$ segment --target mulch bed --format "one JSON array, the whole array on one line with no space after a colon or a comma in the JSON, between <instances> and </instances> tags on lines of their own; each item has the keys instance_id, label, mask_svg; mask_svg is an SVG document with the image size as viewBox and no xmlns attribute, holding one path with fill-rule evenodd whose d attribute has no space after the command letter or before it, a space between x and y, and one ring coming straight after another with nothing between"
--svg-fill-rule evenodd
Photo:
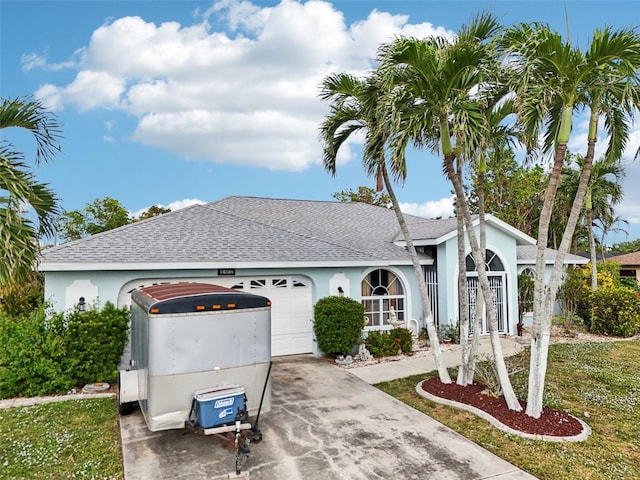
<instances>
[{"instance_id":1,"label":"mulch bed","mask_svg":"<svg viewBox=\"0 0 640 480\"><path fill-rule=\"evenodd\" d=\"M523 408L523 412L517 412L509 409L503 397L496 397L487 393L484 385L475 382L467 386L460 386L454 382L447 384L441 383L438 377L432 377L425 380L420 384L422 389L432 395L478 408L512 429L528 434L563 437L578 436L583 430L582 424L573 416L565 412L546 407L538 419L525 415L526 402L519 401Z\"/></svg>"}]
</instances>

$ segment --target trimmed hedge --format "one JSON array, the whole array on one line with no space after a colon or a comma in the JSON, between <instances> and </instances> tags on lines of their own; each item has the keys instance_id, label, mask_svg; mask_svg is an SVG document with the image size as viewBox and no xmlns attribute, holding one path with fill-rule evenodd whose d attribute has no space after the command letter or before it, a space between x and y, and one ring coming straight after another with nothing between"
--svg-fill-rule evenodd
<instances>
[{"instance_id":1,"label":"trimmed hedge","mask_svg":"<svg viewBox=\"0 0 640 480\"><path fill-rule=\"evenodd\" d=\"M28 317L16 319L0 312L0 398L65 393L74 387L100 381L115 382L117 378L117 368L127 340L129 315L128 308L117 309L109 301L102 310L76 311L54 314L48 318L44 306Z\"/></svg>"},{"instance_id":2,"label":"trimmed hedge","mask_svg":"<svg viewBox=\"0 0 640 480\"><path fill-rule=\"evenodd\" d=\"M319 347L324 353L332 355L343 355L350 354L361 340L364 323L364 306L359 302L347 297L330 296L320 299L314 307L314 331Z\"/></svg>"}]
</instances>

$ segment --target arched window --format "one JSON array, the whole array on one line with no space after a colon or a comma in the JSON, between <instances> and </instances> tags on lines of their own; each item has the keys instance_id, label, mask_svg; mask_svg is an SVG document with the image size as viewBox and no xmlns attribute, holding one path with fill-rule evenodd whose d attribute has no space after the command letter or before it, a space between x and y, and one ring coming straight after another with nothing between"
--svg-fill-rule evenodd
<instances>
[{"instance_id":1,"label":"arched window","mask_svg":"<svg viewBox=\"0 0 640 480\"><path fill-rule=\"evenodd\" d=\"M486 249L485 252L485 263L487 271L504 271L504 267L500 259L494 251ZM469 253L466 258L466 267L467 271L476 271L476 264L472 253Z\"/></svg>"},{"instance_id":2,"label":"arched window","mask_svg":"<svg viewBox=\"0 0 640 480\"><path fill-rule=\"evenodd\" d=\"M369 273L363 280L361 286L362 303L365 309L365 322L368 318L368 322L365 326L366 328L377 329L384 327L393 327L394 317L399 322L405 320L405 297L403 285L397 276L393 273L384 269L378 269Z\"/></svg>"},{"instance_id":3,"label":"arched window","mask_svg":"<svg viewBox=\"0 0 640 480\"><path fill-rule=\"evenodd\" d=\"M525 275L534 280L535 280L535 271L534 269L530 267L525 267L520 274L521 275Z\"/></svg>"}]
</instances>

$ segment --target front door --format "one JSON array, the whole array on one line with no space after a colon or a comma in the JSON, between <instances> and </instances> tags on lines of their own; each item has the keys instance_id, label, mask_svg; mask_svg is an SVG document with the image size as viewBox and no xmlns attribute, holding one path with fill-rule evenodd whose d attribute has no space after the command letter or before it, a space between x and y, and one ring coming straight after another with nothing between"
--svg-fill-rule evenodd
<instances>
[{"instance_id":1,"label":"front door","mask_svg":"<svg viewBox=\"0 0 640 480\"><path fill-rule=\"evenodd\" d=\"M487 272L490 286L492 301L496 312L499 333L508 333L506 327L506 290L505 273ZM472 272L467 272L467 284L469 307L469 319L470 325L469 332L473 334L473 325L478 303L478 293L481 293L477 274ZM486 309L482 304L481 328L480 333L485 334L489 333L489 327Z\"/></svg>"}]
</instances>

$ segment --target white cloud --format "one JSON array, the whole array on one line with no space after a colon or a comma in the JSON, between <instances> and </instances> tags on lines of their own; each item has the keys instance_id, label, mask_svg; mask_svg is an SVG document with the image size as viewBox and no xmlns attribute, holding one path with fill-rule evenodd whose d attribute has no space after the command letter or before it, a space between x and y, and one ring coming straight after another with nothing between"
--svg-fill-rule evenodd
<instances>
[{"instance_id":1,"label":"white cloud","mask_svg":"<svg viewBox=\"0 0 640 480\"><path fill-rule=\"evenodd\" d=\"M23 54L21 57L22 71L27 72L37 68L49 71L57 72L66 69L71 69L78 66L78 61L73 59L58 63L49 63L47 59L47 55L45 54L29 53L31 54ZM80 49L75 52L73 56L81 57L83 49Z\"/></svg>"},{"instance_id":2,"label":"white cloud","mask_svg":"<svg viewBox=\"0 0 640 480\"><path fill-rule=\"evenodd\" d=\"M301 170L321 161L322 154L317 130L329 107L318 99L319 83L331 72L363 73L368 70L380 44L398 35L422 36L451 33L427 23L411 25L408 17L373 10L365 20L347 26L342 13L326 2L284 0L271 8L258 3L227 0L216 2L193 26L169 22L157 25L138 17L123 17L104 24L94 31L88 45L73 53L80 64L76 78L67 85L45 85L37 92L49 107L57 109L72 104L82 111L97 109L118 109L139 119L132 139L193 159L288 170ZM34 66L43 60L35 56L30 60ZM225 28L212 31L212 24ZM347 151L340 161L350 156Z\"/></svg>"},{"instance_id":3,"label":"white cloud","mask_svg":"<svg viewBox=\"0 0 640 480\"><path fill-rule=\"evenodd\" d=\"M110 143L114 143L116 140L114 136L111 133L116 124L116 122L112 121L105 121L104 124L105 132L103 136L103 140L106 142Z\"/></svg>"},{"instance_id":4,"label":"white cloud","mask_svg":"<svg viewBox=\"0 0 640 480\"><path fill-rule=\"evenodd\" d=\"M36 91L36 97L41 98L45 104L55 109L61 109L64 103L72 103L81 111L88 111L99 107L106 108L115 108L119 106L121 96L125 89L125 79L103 71L84 70L79 73L71 84L66 87L57 87L48 83Z\"/></svg>"},{"instance_id":5,"label":"white cloud","mask_svg":"<svg viewBox=\"0 0 640 480\"><path fill-rule=\"evenodd\" d=\"M202 200L193 198L194 199L187 199L179 200L172 202L167 205L157 204L158 207L163 208L168 208L172 211L179 210L190 206L203 204L207 203ZM135 218L139 218L141 214L147 211L151 206L144 208L139 210L135 212L130 212L130 217Z\"/></svg>"},{"instance_id":6,"label":"white cloud","mask_svg":"<svg viewBox=\"0 0 640 480\"><path fill-rule=\"evenodd\" d=\"M35 53L29 54L23 54L21 58L22 69L25 73L35 68L43 68L46 64L46 58L44 55L40 55Z\"/></svg>"},{"instance_id":7,"label":"white cloud","mask_svg":"<svg viewBox=\"0 0 640 480\"><path fill-rule=\"evenodd\" d=\"M454 216L454 197L446 197L435 201L430 201L421 204L413 203L400 203L400 208L404 213L427 218L439 218L437 217L446 218Z\"/></svg>"}]
</instances>

